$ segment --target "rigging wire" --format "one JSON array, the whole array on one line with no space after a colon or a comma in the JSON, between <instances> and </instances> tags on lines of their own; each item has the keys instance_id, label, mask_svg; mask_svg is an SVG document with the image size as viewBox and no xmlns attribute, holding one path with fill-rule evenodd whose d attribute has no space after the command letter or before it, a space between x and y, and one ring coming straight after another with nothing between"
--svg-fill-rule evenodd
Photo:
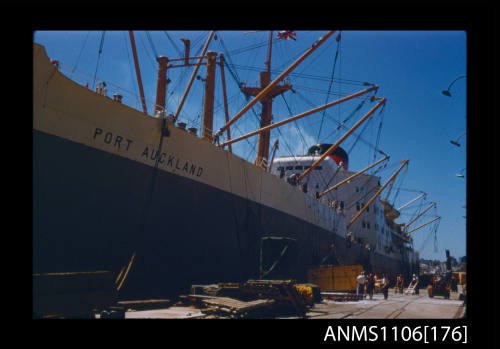
<instances>
[{"instance_id":1,"label":"rigging wire","mask_svg":"<svg viewBox=\"0 0 500 349\"><path fill-rule=\"evenodd\" d=\"M434 226L434 252L437 253L438 251L437 231L439 227L440 221L442 220L437 220Z\"/></svg>"},{"instance_id":2,"label":"rigging wire","mask_svg":"<svg viewBox=\"0 0 500 349\"><path fill-rule=\"evenodd\" d=\"M227 61L225 63L233 78L240 87L241 83L237 74L232 71L231 67L243 69L256 70L260 72L261 68L244 66L240 65L234 65L231 60L231 54L235 52L234 50L230 52L226 49L223 40L220 38L219 42L224 52L227 57ZM248 47L244 50L236 51L238 53L245 51L247 51L265 46L264 44L260 43ZM321 79L325 80L324 77L309 75L300 73L295 73L294 76L299 77L312 77L316 79ZM335 79L342 83L348 83L362 85L364 82L357 82L353 80L339 79ZM285 146L292 156L296 160L294 153L289 146L278 128L278 132L280 133L282 139L284 139ZM297 130L303 144L307 146L306 142L302 133L296 122L294 124ZM330 88L328 92L330 94L331 90L331 86L335 77L333 76L326 80L330 82ZM282 98L290 114L291 114L290 108L283 95L282 94ZM360 109L366 100L365 98L360 104L356 111ZM253 112L257 120L259 120L257 115L255 115L255 111L252 109ZM357 140L362 139L360 134L358 134ZM326 183L326 181L323 177L323 182ZM338 57L338 47L337 52L336 57ZM335 69L334 67L332 74L332 76ZM339 128L344 125L340 124ZM345 122L349 120L346 118ZM334 66L337 60L336 58Z\"/></svg>"},{"instance_id":3,"label":"rigging wire","mask_svg":"<svg viewBox=\"0 0 500 349\"><path fill-rule=\"evenodd\" d=\"M146 31L147 38L154 53L154 57L155 57L157 62L158 62L158 58L159 56L157 52L151 37L149 31Z\"/></svg>"},{"instance_id":4,"label":"rigging wire","mask_svg":"<svg viewBox=\"0 0 500 349\"><path fill-rule=\"evenodd\" d=\"M332 136L352 118L363 106L367 99L363 99L357 107L341 122L338 125L336 129L322 140L323 141Z\"/></svg>"},{"instance_id":5,"label":"rigging wire","mask_svg":"<svg viewBox=\"0 0 500 349\"><path fill-rule=\"evenodd\" d=\"M94 79L93 81L92 90L95 90L95 85L96 77L98 69L101 56L103 47L104 39L105 35L105 31L103 31L101 37L100 45L99 47L98 56L95 73L94 74Z\"/></svg>"},{"instance_id":6,"label":"rigging wire","mask_svg":"<svg viewBox=\"0 0 500 349\"><path fill-rule=\"evenodd\" d=\"M293 123L300 137L303 144L306 149L308 148L308 146L299 127L298 126L296 121L293 121ZM287 108L290 115L291 116L293 116L292 112L283 94L281 94L281 96Z\"/></svg>"},{"instance_id":7,"label":"rigging wire","mask_svg":"<svg viewBox=\"0 0 500 349\"><path fill-rule=\"evenodd\" d=\"M345 130L349 130L348 129L342 122L340 123L336 120L333 119L331 120L338 124L338 126L336 130L327 137L329 137L333 135L337 130L341 128ZM305 102L311 106L315 106L314 104L310 102L307 98L300 93L296 91L297 96L304 100ZM360 137L359 140L366 145L371 148L375 148L372 144L367 141L362 137ZM386 154L382 151L380 149L376 149L380 154L385 156ZM353 135L359 135L355 132L353 132ZM363 100L365 101L370 98L367 98ZM343 122L348 121L347 117L345 121ZM329 116L328 112L326 115ZM349 118L353 116L352 114Z\"/></svg>"},{"instance_id":8,"label":"rigging wire","mask_svg":"<svg viewBox=\"0 0 500 349\"><path fill-rule=\"evenodd\" d=\"M236 82L239 88L241 87L241 81L239 77L236 72L235 73L231 67L235 65L232 63L231 56L228 51L221 36L219 32L216 32L217 36L218 36L218 40L223 51L225 56L225 63L224 61L225 66L230 73L233 78Z\"/></svg>"},{"instance_id":9,"label":"rigging wire","mask_svg":"<svg viewBox=\"0 0 500 349\"><path fill-rule=\"evenodd\" d=\"M151 60L151 55L144 42L142 36L138 35L137 36L141 43L145 51L149 61L150 62L153 69L153 71L155 71L155 67L154 60Z\"/></svg>"},{"instance_id":10,"label":"rigging wire","mask_svg":"<svg viewBox=\"0 0 500 349\"><path fill-rule=\"evenodd\" d=\"M394 197L391 205L394 206L397 197L398 197L400 190L400 186L406 177L407 170L406 172L406 170L402 172L404 173L396 180L399 180L399 186L396 187L396 193Z\"/></svg>"},{"instance_id":11,"label":"rigging wire","mask_svg":"<svg viewBox=\"0 0 500 349\"><path fill-rule=\"evenodd\" d=\"M324 104L327 104L332 86L333 82L335 69L339 52L340 41L338 41L337 44L337 48L334 60L334 62L331 74L328 91L327 94ZM326 109L323 111L320 125L317 138L317 144L319 141L319 139L321 132L326 111Z\"/></svg>"},{"instance_id":12,"label":"rigging wire","mask_svg":"<svg viewBox=\"0 0 500 349\"><path fill-rule=\"evenodd\" d=\"M326 82L330 82L331 78L327 76L314 75L296 72L292 72L287 75L290 77L307 79L308 80L313 80ZM348 85L359 86L365 86L366 82L362 81L348 79L338 78L333 77L333 80L335 83ZM259 67L236 64L231 64L229 65L233 68L242 70L257 71L257 72L263 69ZM284 70L271 69L270 71L273 75L277 75L281 74Z\"/></svg>"},{"instance_id":13,"label":"rigging wire","mask_svg":"<svg viewBox=\"0 0 500 349\"><path fill-rule=\"evenodd\" d=\"M86 44L88 38L90 33L90 31L88 31L85 39L81 49L78 56L75 64L74 67L71 72L71 78L73 78L75 72L80 60L81 56Z\"/></svg>"},{"instance_id":14,"label":"rigging wire","mask_svg":"<svg viewBox=\"0 0 500 349\"><path fill-rule=\"evenodd\" d=\"M381 132L383 123L383 120L385 113L381 113L383 112L385 107L385 102L379 114L380 115L381 115L379 123L379 127L378 129L376 141L373 156L373 161L375 161L376 157L376 149L378 149L379 145Z\"/></svg>"},{"instance_id":15,"label":"rigging wire","mask_svg":"<svg viewBox=\"0 0 500 349\"><path fill-rule=\"evenodd\" d=\"M418 250L423 252L425 247L427 246L427 244L431 237L432 236L434 235L434 252L436 253L438 252L437 247L437 231L439 227L440 221L441 220L437 220L429 229L429 233L422 243L421 247Z\"/></svg>"},{"instance_id":16,"label":"rigging wire","mask_svg":"<svg viewBox=\"0 0 500 349\"><path fill-rule=\"evenodd\" d=\"M203 49L205 42L201 40L207 37L208 37L208 32L204 31L206 32L202 32L197 38L196 37L192 43L192 47L197 47L195 46L199 44L199 46L197 50L195 52L198 57L202 50L202 47Z\"/></svg>"},{"instance_id":17,"label":"rigging wire","mask_svg":"<svg viewBox=\"0 0 500 349\"><path fill-rule=\"evenodd\" d=\"M408 220L408 222L410 222L418 216L422 210L422 208L425 204L427 207L427 197L424 197L423 201L421 203L418 207L416 207L414 212L412 216Z\"/></svg>"},{"instance_id":18,"label":"rigging wire","mask_svg":"<svg viewBox=\"0 0 500 349\"><path fill-rule=\"evenodd\" d=\"M170 36L167 32L168 31L163 31L174 48L177 52L179 56L180 59L183 55L182 51L181 51Z\"/></svg>"},{"instance_id":19,"label":"rigging wire","mask_svg":"<svg viewBox=\"0 0 500 349\"><path fill-rule=\"evenodd\" d=\"M268 40L266 40L258 43L254 44L244 47L230 51L229 53L233 56L252 50L262 47L264 47L268 45ZM275 37L272 41L272 44L274 44L277 40Z\"/></svg>"},{"instance_id":20,"label":"rigging wire","mask_svg":"<svg viewBox=\"0 0 500 349\"><path fill-rule=\"evenodd\" d=\"M348 150L348 154L350 154L358 142L361 138L361 136L365 131L373 118L374 117L370 117L366 124L364 126L362 130L357 136L349 151ZM325 190L326 189L330 186L330 184L337 174L341 169L341 167L337 167L336 171L334 173L330 179L330 180L326 181L323 173L319 172L319 177L325 186ZM303 142L304 143L306 142L305 141L299 128L296 125L299 135L300 135ZM363 105L365 101L362 101L358 107L355 111L359 110L361 105ZM290 114L291 114L290 108L288 108L288 105L282 94L283 99L289 110ZM349 120L352 116L352 115L348 117ZM369 181L370 179L366 180Z\"/></svg>"}]
</instances>

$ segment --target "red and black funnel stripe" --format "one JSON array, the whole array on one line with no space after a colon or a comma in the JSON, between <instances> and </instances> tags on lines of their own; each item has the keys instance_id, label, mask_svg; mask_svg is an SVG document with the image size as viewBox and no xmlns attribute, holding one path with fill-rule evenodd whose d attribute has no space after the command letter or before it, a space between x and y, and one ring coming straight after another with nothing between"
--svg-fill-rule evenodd
<instances>
[{"instance_id":1,"label":"red and black funnel stripe","mask_svg":"<svg viewBox=\"0 0 500 349\"><path fill-rule=\"evenodd\" d=\"M348 170L348 155L342 147L338 147L329 155L339 167L342 162L342 167L346 170ZM333 144L317 144L309 148L307 155L315 156L324 154Z\"/></svg>"}]
</instances>

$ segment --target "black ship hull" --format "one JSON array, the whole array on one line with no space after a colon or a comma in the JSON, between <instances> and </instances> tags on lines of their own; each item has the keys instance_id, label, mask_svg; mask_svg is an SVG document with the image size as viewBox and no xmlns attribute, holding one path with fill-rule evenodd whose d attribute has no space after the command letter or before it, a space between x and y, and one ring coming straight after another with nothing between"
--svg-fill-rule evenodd
<instances>
[{"instance_id":1,"label":"black ship hull","mask_svg":"<svg viewBox=\"0 0 500 349\"><path fill-rule=\"evenodd\" d=\"M417 266L404 264L392 258L371 252L357 244L348 242L345 238L298 218L275 209L197 181L171 173L110 153L33 129L33 274L107 270L117 276L129 263L131 256L135 253L133 263L120 291L120 298L156 298L188 292L190 285L218 282L238 282L259 278L266 260L273 261L278 259L283 246L293 240L293 247L287 251L295 255L288 266L285 258L275 271L282 277L293 278L306 283L307 269L316 267L323 263L344 265L361 264L368 272L386 273L393 281L397 273L414 273ZM262 240L269 237L288 238L281 241L277 239L274 247L266 250ZM332 242L335 246L333 256L330 247Z\"/></svg>"}]
</instances>

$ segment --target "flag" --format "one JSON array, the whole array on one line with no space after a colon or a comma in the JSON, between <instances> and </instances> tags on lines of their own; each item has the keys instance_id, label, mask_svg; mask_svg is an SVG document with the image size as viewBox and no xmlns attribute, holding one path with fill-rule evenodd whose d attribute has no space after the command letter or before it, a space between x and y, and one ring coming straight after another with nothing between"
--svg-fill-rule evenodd
<instances>
[{"instance_id":1,"label":"flag","mask_svg":"<svg viewBox=\"0 0 500 349\"><path fill-rule=\"evenodd\" d=\"M295 41L296 39L296 35L294 31L290 31L284 30L286 31L280 31L277 36L277 39L291 40L290 39Z\"/></svg>"}]
</instances>

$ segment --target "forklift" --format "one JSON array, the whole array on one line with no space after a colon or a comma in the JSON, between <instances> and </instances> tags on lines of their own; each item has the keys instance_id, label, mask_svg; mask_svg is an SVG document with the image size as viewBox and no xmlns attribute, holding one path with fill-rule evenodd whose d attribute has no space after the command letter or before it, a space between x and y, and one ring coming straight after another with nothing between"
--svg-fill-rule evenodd
<instances>
[{"instance_id":1,"label":"forklift","mask_svg":"<svg viewBox=\"0 0 500 349\"><path fill-rule=\"evenodd\" d=\"M427 288L429 297L433 297L436 295L444 296L445 300L450 298L450 293L452 286L452 278L451 261L449 253L449 250L446 250L446 272L442 274L436 275L431 276L431 284Z\"/></svg>"},{"instance_id":2,"label":"forklift","mask_svg":"<svg viewBox=\"0 0 500 349\"><path fill-rule=\"evenodd\" d=\"M428 285L427 289L429 297L433 297L436 295L444 296L445 300L450 298L451 284L451 278L449 273L447 273L443 275L433 275L431 278L431 285Z\"/></svg>"}]
</instances>

